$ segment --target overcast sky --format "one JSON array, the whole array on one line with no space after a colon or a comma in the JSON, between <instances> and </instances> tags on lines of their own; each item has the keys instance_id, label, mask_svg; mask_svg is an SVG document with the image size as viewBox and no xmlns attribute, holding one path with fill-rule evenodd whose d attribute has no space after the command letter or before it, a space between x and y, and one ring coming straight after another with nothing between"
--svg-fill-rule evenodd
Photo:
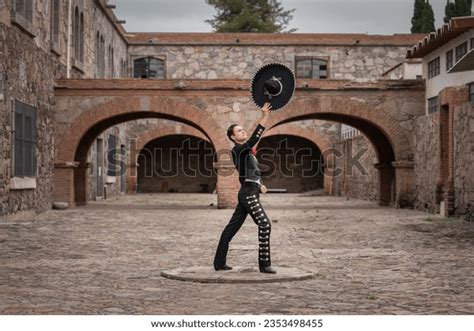
<instances>
[{"instance_id":1,"label":"overcast sky","mask_svg":"<svg viewBox=\"0 0 474 331\"><path fill-rule=\"evenodd\" d=\"M410 32L414 0L281 0L284 9L296 9L290 27L297 28L299 33L358 33L381 34L406 33ZM203 21L212 18L215 13L214 8L207 4L205 0L109 0L117 5L115 12L118 18L126 20L125 29L129 32L211 32L211 26ZM445 0L430 0L435 12L435 26L439 27L443 23Z\"/></svg>"}]
</instances>

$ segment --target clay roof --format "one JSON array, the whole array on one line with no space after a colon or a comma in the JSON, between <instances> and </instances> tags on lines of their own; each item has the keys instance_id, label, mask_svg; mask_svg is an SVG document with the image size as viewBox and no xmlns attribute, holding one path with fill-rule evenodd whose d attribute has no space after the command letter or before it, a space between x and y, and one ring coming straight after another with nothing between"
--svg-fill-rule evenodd
<instances>
[{"instance_id":1,"label":"clay roof","mask_svg":"<svg viewBox=\"0 0 474 331\"><path fill-rule=\"evenodd\" d=\"M126 37L132 45L136 44L141 45L145 44L160 45L344 45L348 46L359 45L365 45L372 46L381 45L406 46L411 45L421 38L425 36L424 34L406 34L384 35L352 34L315 34L285 33L182 33L147 33L139 32L137 33L127 32Z\"/></svg>"},{"instance_id":2,"label":"clay roof","mask_svg":"<svg viewBox=\"0 0 474 331\"><path fill-rule=\"evenodd\" d=\"M474 28L474 16L469 16L467 17L460 17L451 19L448 23L444 24L442 27L438 28L436 32L433 32L421 40L407 52L407 58L421 58L432 52L444 44L457 37L469 30Z\"/></svg>"}]
</instances>

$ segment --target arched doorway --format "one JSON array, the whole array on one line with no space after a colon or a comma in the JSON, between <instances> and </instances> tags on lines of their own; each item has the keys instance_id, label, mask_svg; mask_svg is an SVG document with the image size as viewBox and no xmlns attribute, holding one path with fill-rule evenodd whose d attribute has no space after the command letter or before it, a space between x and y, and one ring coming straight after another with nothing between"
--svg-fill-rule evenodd
<instances>
[{"instance_id":1,"label":"arched doorway","mask_svg":"<svg viewBox=\"0 0 474 331\"><path fill-rule=\"evenodd\" d=\"M209 193L214 191L216 187L216 175L213 167L213 163L215 151L210 143L203 139L190 135L179 135L175 134L162 136L147 143L139 153L137 161L137 193L165 193L169 192L192 193Z\"/></svg>"},{"instance_id":2,"label":"arched doorway","mask_svg":"<svg viewBox=\"0 0 474 331\"><path fill-rule=\"evenodd\" d=\"M268 189L278 191L292 193L299 193L316 190L324 188L324 164L323 155L319 147L309 140L300 136L292 135L276 134L278 135L268 135L259 142L257 150L257 158L259 162L262 174L262 179Z\"/></svg>"}]
</instances>

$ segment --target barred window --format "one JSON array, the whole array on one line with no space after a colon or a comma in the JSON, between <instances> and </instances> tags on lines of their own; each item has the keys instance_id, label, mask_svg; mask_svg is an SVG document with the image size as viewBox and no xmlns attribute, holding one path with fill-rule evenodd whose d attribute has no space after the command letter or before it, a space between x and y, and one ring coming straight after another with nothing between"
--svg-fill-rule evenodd
<instances>
[{"instance_id":1,"label":"barred window","mask_svg":"<svg viewBox=\"0 0 474 331\"><path fill-rule=\"evenodd\" d=\"M434 113L438 111L438 97L428 98L428 112L429 114Z\"/></svg>"},{"instance_id":2,"label":"barred window","mask_svg":"<svg viewBox=\"0 0 474 331\"><path fill-rule=\"evenodd\" d=\"M467 41L456 47L455 53L456 57L456 62L460 60L467 52L468 48L468 44Z\"/></svg>"},{"instance_id":3,"label":"barred window","mask_svg":"<svg viewBox=\"0 0 474 331\"><path fill-rule=\"evenodd\" d=\"M451 48L446 54L446 69L447 71L453 67L453 51Z\"/></svg>"},{"instance_id":4,"label":"barred window","mask_svg":"<svg viewBox=\"0 0 474 331\"><path fill-rule=\"evenodd\" d=\"M474 83L470 83L469 86L469 100L470 102L474 102Z\"/></svg>"},{"instance_id":5,"label":"barred window","mask_svg":"<svg viewBox=\"0 0 474 331\"><path fill-rule=\"evenodd\" d=\"M165 79L165 61L163 60L152 57L147 57L134 60L134 78Z\"/></svg>"},{"instance_id":6,"label":"barred window","mask_svg":"<svg viewBox=\"0 0 474 331\"><path fill-rule=\"evenodd\" d=\"M296 57L296 78L323 79L328 79L328 62L327 60L311 57Z\"/></svg>"},{"instance_id":7,"label":"barred window","mask_svg":"<svg viewBox=\"0 0 474 331\"><path fill-rule=\"evenodd\" d=\"M15 0L15 12L23 17L30 22L32 22L33 18L33 1L35 0Z\"/></svg>"},{"instance_id":8,"label":"barred window","mask_svg":"<svg viewBox=\"0 0 474 331\"><path fill-rule=\"evenodd\" d=\"M440 59L438 56L437 58L433 60L428 63L428 78L432 78L440 74Z\"/></svg>"},{"instance_id":9,"label":"barred window","mask_svg":"<svg viewBox=\"0 0 474 331\"><path fill-rule=\"evenodd\" d=\"M14 148L14 177L34 177L36 174L36 127L37 109L21 102L17 101L15 103L15 119Z\"/></svg>"}]
</instances>

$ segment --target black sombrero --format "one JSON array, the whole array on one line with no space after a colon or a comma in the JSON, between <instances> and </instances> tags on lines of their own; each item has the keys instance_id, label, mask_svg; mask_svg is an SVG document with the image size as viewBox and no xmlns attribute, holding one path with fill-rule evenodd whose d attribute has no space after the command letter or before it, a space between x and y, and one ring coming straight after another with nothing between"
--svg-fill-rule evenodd
<instances>
[{"instance_id":1,"label":"black sombrero","mask_svg":"<svg viewBox=\"0 0 474 331\"><path fill-rule=\"evenodd\" d=\"M272 111L278 110L285 106L290 100L293 95L295 88L295 78L293 73L289 68L282 64L276 63L271 63L260 68L255 74L252 81L251 91L253 100L258 107L262 107L267 102L271 103L272 107Z\"/></svg>"}]
</instances>

